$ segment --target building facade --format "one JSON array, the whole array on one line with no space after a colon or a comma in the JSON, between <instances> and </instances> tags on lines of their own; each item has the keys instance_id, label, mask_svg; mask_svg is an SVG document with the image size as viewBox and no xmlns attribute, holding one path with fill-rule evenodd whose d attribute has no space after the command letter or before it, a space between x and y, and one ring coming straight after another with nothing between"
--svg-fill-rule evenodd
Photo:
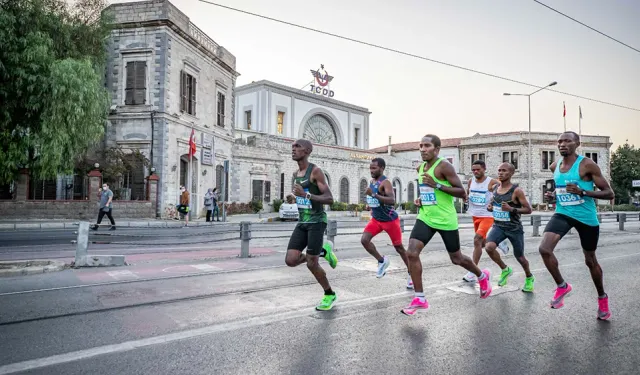
<instances>
[{"instance_id":1,"label":"building facade","mask_svg":"<svg viewBox=\"0 0 640 375\"><path fill-rule=\"evenodd\" d=\"M369 109L329 98L324 96L263 80L236 88L236 134L245 137L255 134L264 134L297 139L302 138L310 140L314 143L363 149L369 149Z\"/></svg>"},{"instance_id":2,"label":"building facade","mask_svg":"<svg viewBox=\"0 0 640 375\"><path fill-rule=\"evenodd\" d=\"M111 13L115 19L115 26L109 39L106 81L112 100L105 142L107 147L120 147L124 152L140 151L152 162L149 168L140 167L130 173L131 199L144 189L145 176L153 171L160 178L158 215L164 216L163 209L178 202L180 185L186 185L192 196L192 209L198 214L202 207L203 196L208 188L220 185L223 171L222 162L231 159L234 139L234 91L237 75L235 57L190 22L188 17L169 2L164 0L111 4L105 11ZM193 132L197 149L196 154L189 158L189 144Z\"/></svg>"}]
</instances>

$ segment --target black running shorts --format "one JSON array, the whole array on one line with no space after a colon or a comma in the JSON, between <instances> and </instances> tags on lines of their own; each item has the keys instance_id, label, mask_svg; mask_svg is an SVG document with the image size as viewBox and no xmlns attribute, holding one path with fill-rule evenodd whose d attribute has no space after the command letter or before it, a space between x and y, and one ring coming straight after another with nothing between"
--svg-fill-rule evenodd
<instances>
[{"instance_id":1,"label":"black running shorts","mask_svg":"<svg viewBox=\"0 0 640 375\"><path fill-rule=\"evenodd\" d=\"M589 226L577 220L562 214L555 213L545 227L544 232L548 232L558 234L562 237L568 233L571 228L575 228L578 233L583 250L588 251L595 251L597 247L599 239L599 226Z\"/></svg>"},{"instance_id":2,"label":"black running shorts","mask_svg":"<svg viewBox=\"0 0 640 375\"><path fill-rule=\"evenodd\" d=\"M306 254L318 256L322 250L324 242L324 234L328 223L320 222L318 223L298 223L295 228L291 236L287 249L290 250L297 250L302 252L306 247L307 249Z\"/></svg>"},{"instance_id":3,"label":"black running shorts","mask_svg":"<svg viewBox=\"0 0 640 375\"><path fill-rule=\"evenodd\" d=\"M454 253L460 250L459 230L442 230L433 228L429 226L421 220L417 220L410 235L410 239L415 239L421 242L426 246L435 234L439 233L445 245L446 250L450 253Z\"/></svg>"},{"instance_id":4,"label":"black running shorts","mask_svg":"<svg viewBox=\"0 0 640 375\"><path fill-rule=\"evenodd\" d=\"M509 240L513 246L514 257L520 257L524 256L524 232L520 230L514 231L506 230L499 227L494 224L487 237L487 243L492 242L498 245L506 239L510 239Z\"/></svg>"}]
</instances>

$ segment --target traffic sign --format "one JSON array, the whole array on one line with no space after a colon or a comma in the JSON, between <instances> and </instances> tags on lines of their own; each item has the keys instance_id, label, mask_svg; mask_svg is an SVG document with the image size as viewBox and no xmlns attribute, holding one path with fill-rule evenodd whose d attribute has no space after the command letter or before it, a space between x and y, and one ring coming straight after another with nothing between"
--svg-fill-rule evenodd
<instances>
[{"instance_id":1,"label":"traffic sign","mask_svg":"<svg viewBox=\"0 0 640 375\"><path fill-rule=\"evenodd\" d=\"M632 183L632 187L640 187L640 180L633 180Z\"/></svg>"}]
</instances>

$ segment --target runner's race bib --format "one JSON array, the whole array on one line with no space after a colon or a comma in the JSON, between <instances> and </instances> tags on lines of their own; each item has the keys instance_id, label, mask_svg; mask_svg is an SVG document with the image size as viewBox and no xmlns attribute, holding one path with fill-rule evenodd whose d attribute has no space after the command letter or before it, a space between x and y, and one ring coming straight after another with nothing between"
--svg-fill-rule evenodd
<instances>
[{"instance_id":1,"label":"runner's race bib","mask_svg":"<svg viewBox=\"0 0 640 375\"><path fill-rule=\"evenodd\" d=\"M567 192L566 186L556 186L556 199L558 204L562 206L568 206L579 205L585 203L584 199L580 195Z\"/></svg>"},{"instance_id":2,"label":"runner's race bib","mask_svg":"<svg viewBox=\"0 0 640 375\"><path fill-rule=\"evenodd\" d=\"M486 196L486 192L476 191L470 191L469 198L470 203L474 205L481 206L486 206L487 202Z\"/></svg>"},{"instance_id":3,"label":"runner's race bib","mask_svg":"<svg viewBox=\"0 0 640 375\"><path fill-rule=\"evenodd\" d=\"M500 206L494 206L493 209L493 216L495 221L499 221L504 222L510 221L510 212L506 211L506 212L502 210Z\"/></svg>"},{"instance_id":4,"label":"runner's race bib","mask_svg":"<svg viewBox=\"0 0 640 375\"><path fill-rule=\"evenodd\" d=\"M425 185L419 185L420 198L422 206L433 205L437 204L436 199L435 192L434 188L427 186L429 185L423 184Z\"/></svg>"},{"instance_id":5,"label":"runner's race bib","mask_svg":"<svg viewBox=\"0 0 640 375\"><path fill-rule=\"evenodd\" d=\"M367 195L366 198L367 205L371 208L375 208L380 207L380 204L378 199L371 196Z\"/></svg>"},{"instance_id":6,"label":"runner's race bib","mask_svg":"<svg viewBox=\"0 0 640 375\"><path fill-rule=\"evenodd\" d=\"M296 203L299 209L310 209L312 208L310 199L309 199L305 197L300 197L296 196ZM305 194L309 192L309 188L305 188L304 190Z\"/></svg>"}]
</instances>

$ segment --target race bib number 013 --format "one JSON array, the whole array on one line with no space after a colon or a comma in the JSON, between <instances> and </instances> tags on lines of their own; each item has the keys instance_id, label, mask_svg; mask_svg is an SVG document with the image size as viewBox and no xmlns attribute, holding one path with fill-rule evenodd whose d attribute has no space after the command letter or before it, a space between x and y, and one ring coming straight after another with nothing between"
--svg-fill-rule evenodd
<instances>
[{"instance_id":1,"label":"race bib number 013","mask_svg":"<svg viewBox=\"0 0 640 375\"><path fill-rule=\"evenodd\" d=\"M564 206L568 206L579 205L585 203L584 199L579 195L567 192L566 186L559 187L559 185L556 189L556 198L559 205Z\"/></svg>"},{"instance_id":2,"label":"race bib number 013","mask_svg":"<svg viewBox=\"0 0 640 375\"><path fill-rule=\"evenodd\" d=\"M436 199L435 192L434 188L430 187L427 185L420 185L419 188L421 204L422 206L433 205L437 204Z\"/></svg>"}]
</instances>

